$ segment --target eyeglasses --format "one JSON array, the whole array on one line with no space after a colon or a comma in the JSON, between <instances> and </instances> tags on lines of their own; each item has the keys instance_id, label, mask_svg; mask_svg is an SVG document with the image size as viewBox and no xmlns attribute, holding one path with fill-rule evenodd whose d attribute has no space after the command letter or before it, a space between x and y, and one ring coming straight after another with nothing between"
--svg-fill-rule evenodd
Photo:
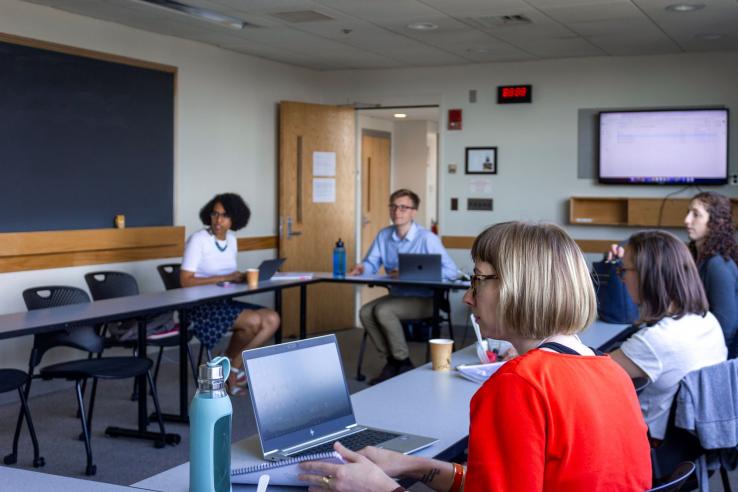
<instances>
[{"instance_id":1,"label":"eyeglasses","mask_svg":"<svg viewBox=\"0 0 738 492\"><path fill-rule=\"evenodd\" d=\"M623 279L627 271L636 271L636 269L634 268L626 268L622 265L618 265L616 268L616 272L617 276L621 279Z\"/></svg>"},{"instance_id":2,"label":"eyeglasses","mask_svg":"<svg viewBox=\"0 0 738 492\"><path fill-rule=\"evenodd\" d=\"M495 274L484 275L480 274L470 274L472 296L476 296L479 285L482 281L492 279L499 279L499 275Z\"/></svg>"},{"instance_id":3,"label":"eyeglasses","mask_svg":"<svg viewBox=\"0 0 738 492\"><path fill-rule=\"evenodd\" d=\"M392 212L398 210L401 212L405 212L409 210L414 210L417 208L415 207L403 205L398 205L390 204L388 209Z\"/></svg>"},{"instance_id":4,"label":"eyeglasses","mask_svg":"<svg viewBox=\"0 0 738 492\"><path fill-rule=\"evenodd\" d=\"M220 216L224 219L229 219L230 217L228 213L226 212L222 213L215 211L211 211L210 214L210 218L214 220L217 220Z\"/></svg>"}]
</instances>

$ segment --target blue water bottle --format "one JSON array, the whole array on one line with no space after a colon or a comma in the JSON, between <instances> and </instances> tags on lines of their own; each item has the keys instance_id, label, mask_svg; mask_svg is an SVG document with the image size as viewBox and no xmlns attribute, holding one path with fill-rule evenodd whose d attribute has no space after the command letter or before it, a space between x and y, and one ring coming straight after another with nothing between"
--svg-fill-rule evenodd
<instances>
[{"instance_id":1,"label":"blue water bottle","mask_svg":"<svg viewBox=\"0 0 738 492\"><path fill-rule=\"evenodd\" d=\"M228 492L232 491L230 476L230 463L232 412L232 405L225 388L225 378L230 372L230 362L228 358L220 356L199 367L198 388L190 406L189 414L190 422L190 492Z\"/></svg>"},{"instance_id":2,"label":"blue water bottle","mask_svg":"<svg viewBox=\"0 0 738 492\"><path fill-rule=\"evenodd\" d=\"M343 241L339 238L337 242L333 251L333 273L334 277L345 277L346 271L346 254Z\"/></svg>"}]
</instances>

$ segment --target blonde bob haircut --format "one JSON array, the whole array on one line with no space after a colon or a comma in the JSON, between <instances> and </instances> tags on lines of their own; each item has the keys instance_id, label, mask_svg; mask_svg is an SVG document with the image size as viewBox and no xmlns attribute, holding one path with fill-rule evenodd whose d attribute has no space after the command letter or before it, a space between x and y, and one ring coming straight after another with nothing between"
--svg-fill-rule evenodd
<instances>
[{"instance_id":1,"label":"blonde bob haircut","mask_svg":"<svg viewBox=\"0 0 738 492\"><path fill-rule=\"evenodd\" d=\"M541 339L557 334L573 334L583 330L595 320L597 312L596 296L587 266L580 249L571 237L561 228L555 225L518 222L506 222L489 227L475 239L471 252L474 262L488 262L499 277L500 297L498 305L497 320L503 330L528 339Z\"/></svg>"}]
</instances>

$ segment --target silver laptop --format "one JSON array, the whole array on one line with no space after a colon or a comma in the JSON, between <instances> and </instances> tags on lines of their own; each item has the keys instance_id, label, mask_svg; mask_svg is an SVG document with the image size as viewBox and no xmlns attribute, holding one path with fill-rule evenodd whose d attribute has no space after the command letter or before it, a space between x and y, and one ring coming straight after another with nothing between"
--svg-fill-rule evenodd
<instances>
[{"instance_id":1,"label":"silver laptop","mask_svg":"<svg viewBox=\"0 0 738 492\"><path fill-rule=\"evenodd\" d=\"M279 460L301 455L332 450L333 443L338 440L351 449L359 450L368 444L409 454L435 443L437 439L365 427L356 422L343 370L335 335L323 336L244 351L242 355L249 383L250 395L264 459Z\"/></svg>"},{"instance_id":2,"label":"silver laptop","mask_svg":"<svg viewBox=\"0 0 738 492\"><path fill-rule=\"evenodd\" d=\"M442 281L442 263L440 254L399 254L399 278L402 280L431 281L438 282Z\"/></svg>"},{"instance_id":3,"label":"silver laptop","mask_svg":"<svg viewBox=\"0 0 738 492\"><path fill-rule=\"evenodd\" d=\"M277 258L263 261L259 267L259 282L270 280L272 277L286 260L286 258Z\"/></svg>"}]
</instances>

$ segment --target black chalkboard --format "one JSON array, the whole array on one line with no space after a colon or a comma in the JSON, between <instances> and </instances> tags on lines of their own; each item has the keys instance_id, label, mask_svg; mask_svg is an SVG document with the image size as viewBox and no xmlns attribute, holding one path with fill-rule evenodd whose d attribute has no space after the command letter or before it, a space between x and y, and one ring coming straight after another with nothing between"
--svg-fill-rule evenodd
<instances>
[{"instance_id":1,"label":"black chalkboard","mask_svg":"<svg viewBox=\"0 0 738 492\"><path fill-rule=\"evenodd\" d=\"M174 73L0 42L0 232L101 228L112 227L115 214L125 214L127 226L160 226L173 224Z\"/></svg>"}]
</instances>

